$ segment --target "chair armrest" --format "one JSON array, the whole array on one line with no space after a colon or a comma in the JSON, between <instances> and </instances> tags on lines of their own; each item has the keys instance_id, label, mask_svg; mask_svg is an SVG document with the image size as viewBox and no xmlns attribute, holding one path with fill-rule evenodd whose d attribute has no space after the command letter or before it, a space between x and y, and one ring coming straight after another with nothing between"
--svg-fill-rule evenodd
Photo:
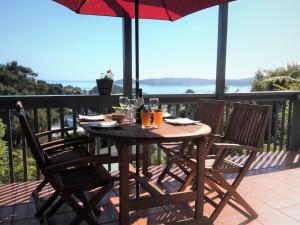
<instances>
[{"instance_id":1,"label":"chair armrest","mask_svg":"<svg viewBox=\"0 0 300 225\"><path fill-rule=\"evenodd\" d=\"M211 133L210 136L213 138L217 138L222 139L225 137L219 134Z\"/></svg>"},{"instance_id":2,"label":"chair armrest","mask_svg":"<svg viewBox=\"0 0 300 225\"><path fill-rule=\"evenodd\" d=\"M110 157L109 153L104 155L90 156L89 156L76 159L67 161L65 162L58 163L51 165L47 166L44 170L46 173L49 172L59 171L64 170L70 167L77 166L75 167L81 166L85 166L88 164L92 163L99 164L103 164L109 161Z\"/></svg>"},{"instance_id":3,"label":"chair armrest","mask_svg":"<svg viewBox=\"0 0 300 225\"><path fill-rule=\"evenodd\" d=\"M213 146L217 148L223 149L227 149L242 150L247 150L252 151L261 152L264 150L261 148L259 148L251 146L243 145L232 143L214 143Z\"/></svg>"},{"instance_id":4,"label":"chair armrest","mask_svg":"<svg viewBox=\"0 0 300 225\"><path fill-rule=\"evenodd\" d=\"M42 132L36 133L35 134L35 135L37 138L53 134L61 132L65 132L70 131L75 129L73 128L64 128L62 129L55 129Z\"/></svg>"},{"instance_id":5,"label":"chair armrest","mask_svg":"<svg viewBox=\"0 0 300 225\"><path fill-rule=\"evenodd\" d=\"M70 138L60 139L48 142L41 144L42 149L45 151L52 151L57 150L63 148L79 145L86 144L94 142L94 139L86 136L80 136L78 137L74 137Z\"/></svg>"}]
</instances>

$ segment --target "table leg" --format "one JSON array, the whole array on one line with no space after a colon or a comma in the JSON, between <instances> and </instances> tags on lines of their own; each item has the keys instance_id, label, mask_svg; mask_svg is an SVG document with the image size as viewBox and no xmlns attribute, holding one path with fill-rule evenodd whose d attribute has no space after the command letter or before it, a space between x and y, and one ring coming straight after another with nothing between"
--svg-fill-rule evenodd
<instances>
[{"instance_id":1,"label":"table leg","mask_svg":"<svg viewBox=\"0 0 300 225\"><path fill-rule=\"evenodd\" d=\"M118 150L119 158L120 179L120 190L119 188L120 196L120 207L119 220L119 224L125 225L129 224L129 167L130 157L129 150L130 150L129 146L125 143L117 143L116 146Z\"/></svg>"},{"instance_id":2,"label":"table leg","mask_svg":"<svg viewBox=\"0 0 300 225\"><path fill-rule=\"evenodd\" d=\"M89 152L91 156L95 156L96 151L95 153L96 145L96 138L98 137L92 134L89 134L89 137L95 140L91 142L88 144L88 152Z\"/></svg>"},{"instance_id":3,"label":"table leg","mask_svg":"<svg viewBox=\"0 0 300 225\"><path fill-rule=\"evenodd\" d=\"M142 157L143 157L142 162L142 172L146 177L151 178L152 174L152 173L149 172L148 169L151 163L150 151L149 147L151 146L147 144L144 144L142 147L143 152Z\"/></svg>"},{"instance_id":4,"label":"table leg","mask_svg":"<svg viewBox=\"0 0 300 225\"><path fill-rule=\"evenodd\" d=\"M204 184L205 164L206 151L205 146L205 141L197 140L195 144L196 144L197 148L197 156L196 175L196 185L197 197L195 203L195 219L199 220L203 220L202 219L204 215L203 210L204 212Z\"/></svg>"}]
</instances>

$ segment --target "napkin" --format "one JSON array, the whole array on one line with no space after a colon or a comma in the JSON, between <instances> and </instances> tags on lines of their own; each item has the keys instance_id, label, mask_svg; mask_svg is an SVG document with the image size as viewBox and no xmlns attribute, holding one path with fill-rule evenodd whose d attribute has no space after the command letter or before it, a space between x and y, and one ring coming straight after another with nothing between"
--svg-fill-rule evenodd
<instances>
[{"instance_id":1,"label":"napkin","mask_svg":"<svg viewBox=\"0 0 300 225\"><path fill-rule=\"evenodd\" d=\"M194 124L198 122L200 121L198 121L192 120L188 118L177 118L175 119L165 119L166 122L173 124L180 124L185 125L190 124Z\"/></svg>"},{"instance_id":2,"label":"napkin","mask_svg":"<svg viewBox=\"0 0 300 225\"><path fill-rule=\"evenodd\" d=\"M79 119L83 121L95 121L104 120L105 118L105 116L103 115L92 115L90 116L78 115Z\"/></svg>"}]
</instances>

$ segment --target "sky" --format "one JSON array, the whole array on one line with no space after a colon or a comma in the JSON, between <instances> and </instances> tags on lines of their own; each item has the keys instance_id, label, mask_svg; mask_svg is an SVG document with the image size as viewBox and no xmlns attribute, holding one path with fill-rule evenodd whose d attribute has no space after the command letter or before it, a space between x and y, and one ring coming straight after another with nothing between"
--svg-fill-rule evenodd
<instances>
[{"instance_id":1,"label":"sky","mask_svg":"<svg viewBox=\"0 0 300 225\"><path fill-rule=\"evenodd\" d=\"M120 18L79 15L64 7L50 0L0 0L0 25L1 29L0 42L0 64L4 64L13 60L17 60L19 64L30 67L39 74L38 79L49 80L93 80L99 78L101 73L111 68L115 75L115 79L121 79L123 70L122 22ZM258 69L270 69L292 63L300 63L300 46L299 42L300 32L300 0L237 0L229 4L226 77L236 79L253 77ZM140 79L166 77L188 77L215 78L216 70L218 18L218 7L213 7L189 15L174 22L151 20L140 20Z\"/></svg>"}]
</instances>

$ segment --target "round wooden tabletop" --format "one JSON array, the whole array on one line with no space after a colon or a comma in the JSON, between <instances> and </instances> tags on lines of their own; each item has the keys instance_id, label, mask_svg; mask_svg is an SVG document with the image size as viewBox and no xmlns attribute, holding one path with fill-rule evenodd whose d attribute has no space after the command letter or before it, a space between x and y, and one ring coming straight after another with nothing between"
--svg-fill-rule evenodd
<instances>
[{"instance_id":1,"label":"round wooden tabletop","mask_svg":"<svg viewBox=\"0 0 300 225\"><path fill-rule=\"evenodd\" d=\"M93 135L98 136L106 137L125 142L135 142L133 143L141 142L145 143L146 142L152 143L180 141L183 141L192 139L210 134L211 128L207 125L202 123L198 123L189 125L174 125L166 123L163 123L162 127L158 128L149 128L143 129L140 124L123 124L118 127L114 128L96 128L90 127L88 123L81 125L86 131Z\"/></svg>"}]
</instances>

